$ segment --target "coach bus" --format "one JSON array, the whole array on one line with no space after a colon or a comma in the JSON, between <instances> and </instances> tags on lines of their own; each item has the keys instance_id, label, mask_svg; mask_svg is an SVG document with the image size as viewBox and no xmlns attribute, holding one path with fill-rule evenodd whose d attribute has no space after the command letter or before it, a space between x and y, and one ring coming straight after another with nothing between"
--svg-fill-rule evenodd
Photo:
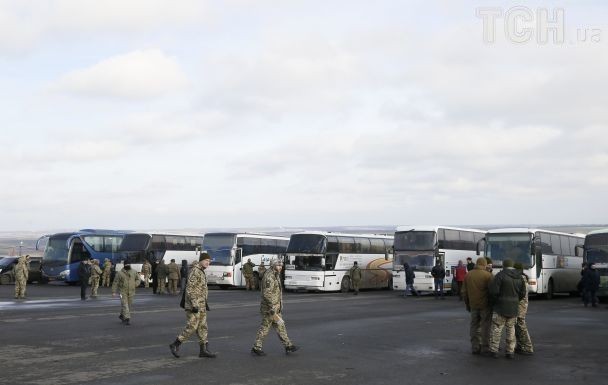
<instances>
[{"instance_id":1,"label":"coach bus","mask_svg":"<svg viewBox=\"0 0 608 385\"><path fill-rule=\"evenodd\" d=\"M37 240L36 247L38 251L43 239L47 239L42 259L41 268L44 279L62 281L69 284L79 283L78 266L82 259L95 259L100 261L101 266L107 257L114 263L118 262L120 254L118 250L127 231L102 230L94 229L85 229L74 232L60 233L46 235Z\"/></svg>"},{"instance_id":2,"label":"coach bus","mask_svg":"<svg viewBox=\"0 0 608 385\"><path fill-rule=\"evenodd\" d=\"M118 250L120 260L131 264L132 269L140 273L143 264L146 259L151 263L163 260L168 264L173 258L179 266L182 260L186 260L188 265L197 260L203 239L202 235L169 234L155 233L136 232L126 234Z\"/></svg>"},{"instance_id":3,"label":"coach bus","mask_svg":"<svg viewBox=\"0 0 608 385\"><path fill-rule=\"evenodd\" d=\"M431 274L431 270L439 259L445 272L444 291L452 290L453 272L459 261L466 263L467 256L475 259L477 244L484 236L486 232L482 230L442 226L400 226L396 228L394 252L395 256L393 275L393 290L405 290L405 282L404 263L408 263L414 273L414 288L421 293L434 291L434 282Z\"/></svg>"},{"instance_id":4,"label":"coach bus","mask_svg":"<svg viewBox=\"0 0 608 385\"><path fill-rule=\"evenodd\" d=\"M540 229L521 228L491 229L485 235L485 255L491 259L493 269L502 268L502 262L506 259L510 259L523 265L525 274L529 277L528 292L534 294L540 294L549 299L553 298L554 293L576 293L583 260L582 256L577 256L576 247L584 242L584 235L558 232Z\"/></svg>"},{"instance_id":5,"label":"coach bus","mask_svg":"<svg viewBox=\"0 0 608 385\"><path fill-rule=\"evenodd\" d=\"M202 249L211 256L210 266L206 270L208 284L217 285L224 290L230 287L246 287L246 282L242 274L242 265L250 259L255 265L254 270L254 281L257 289L261 278L257 270L262 261L268 269L269 262L274 258L281 258L287 249L289 238L257 233L230 233L218 232L216 233L206 233L203 238Z\"/></svg>"},{"instance_id":6,"label":"coach bus","mask_svg":"<svg viewBox=\"0 0 608 385\"><path fill-rule=\"evenodd\" d=\"M387 235L365 234L351 234L314 231L315 232L303 232L292 234L287 249L284 286L286 290L331 291L349 292L351 286L349 270L356 261L362 272L362 278L359 287L363 289L368 288L391 288L391 273L393 261L392 251L393 237Z\"/></svg>"},{"instance_id":7,"label":"coach bus","mask_svg":"<svg viewBox=\"0 0 608 385\"><path fill-rule=\"evenodd\" d=\"M608 229L602 229L589 232L584 239L583 252L579 252L580 246L577 249L577 256L583 256L583 261L586 263L593 263L595 268L600 273L600 286L596 296L601 297L608 297Z\"/></svg>"}]
</instances>

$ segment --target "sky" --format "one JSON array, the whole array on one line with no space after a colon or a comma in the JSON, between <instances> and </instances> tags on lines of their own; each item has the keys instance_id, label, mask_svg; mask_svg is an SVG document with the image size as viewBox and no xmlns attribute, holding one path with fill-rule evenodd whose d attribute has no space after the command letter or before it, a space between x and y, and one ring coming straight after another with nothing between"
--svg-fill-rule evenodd
<instances>
[{"instance_id":1,"label":"sky","mask_svg":"<svg viewBox=\"0 0 608 385\"><path fill-rule=\"evenodd\" d=\"M490 1L299 1L108 0L0 1L0 149L0 231L52 229L107 228L115 229L422 224L591 224L608 222L608 117L606 93L608 86L608 5L600 1L516 2Z\"/></svg>"}]
</instances>

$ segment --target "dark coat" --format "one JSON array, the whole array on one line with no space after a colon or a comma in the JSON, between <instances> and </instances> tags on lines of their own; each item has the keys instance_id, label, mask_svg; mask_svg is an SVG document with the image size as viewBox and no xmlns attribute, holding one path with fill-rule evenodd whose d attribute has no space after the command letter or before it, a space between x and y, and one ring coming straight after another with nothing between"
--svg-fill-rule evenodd
<instances>
[{"instance_id":1,"label":"dark coat","mask_svg":"<svg viewBox=\"0 0 608 385\"><path fill-rule=\"evenodd\" d=\"M431 272L431 276L432 275L434 279L445 279L445 271L441 265L436 265L432 268Z\"/></svg>"},{"instance_id":2,"label":"dark coat","mask_svg":"<svg viewBox=\"0 0 608 385\"><path fill-rule=\"evenodd\" d=\"M598 271L592 268L587 267L583 272L581 281L583 290L595 292L599 289L600 281L600 276Z\"/></svg>"},{"instance_id":3,"label":"dark coat","mask_svg":"<svg viewBox=\"0 0 608 385\"><path fill-rule=\"evenodd\" d=\"M90 265L84 263L84 261L81 261L78 267L78 272L81 282L88 282L89 276L90 278L91 270Z\"/></svg>"},{"instance_id":4,"label":"dark coat","mask_svg":"<svg viewBox=\"0 0 608 385\"><path fill-rule=\"evenodd\" d=\"M489 288L489 292L492 305L493 311L505 317L515 317L518 315L519 301L525 298L527 287L520 272L512 268L505 268L494 277L490 283Z\"/></svg>"}]
</instances>

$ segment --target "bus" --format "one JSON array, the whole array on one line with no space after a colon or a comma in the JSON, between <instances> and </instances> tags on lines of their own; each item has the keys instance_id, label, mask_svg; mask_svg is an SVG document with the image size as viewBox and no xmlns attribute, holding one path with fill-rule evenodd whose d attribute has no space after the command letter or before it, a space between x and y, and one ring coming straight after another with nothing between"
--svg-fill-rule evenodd
<instances>
[{"instance_id":1,"label":"bus","mask_svg":"<svg viewBox=\"0 0 608 385\"><path fill-rule=\"evenodd\" d=\"M142 265L146 259L152 264L163 259L168 264L173 258L179 266L182 260L186 260L188 265L195 261L197 261L203 239L202 235L169 234L138 232L132 232L124 235L123 241L118 249L120 262L128 262L131 264L132 269L141 274ZM121 267L120 263L117 271Z\"/></svg>"},{"instance_id":2,"label":"bus","mask_svg":"<svg viewBox=\"0 0 608 385\"><path fill-rule=\"evenodd\" d=\"M335 291L348 292L351 288L351 282L348 272L356 260L362 272L361 289L374 288L391 288L391 273L393 261L392 251L393 241L393 236L372 234L354 234L313 231L292 234L290 239L286 257L285 276L284 286L286 290L329 291Z\"/></svg>"},{"instance_id":3,"label":"bus","mask_svg":"<svg viewBox=\"0 0 608 385\"><path fill-rule=\"evenodd\" d=\"M452 282L454 270L460 260L466 263L466 257L475 257L478 243L487 233L483 230L442 226L398 226L394 235L395 243L394 250L395 258L393 272L393 290L405 290L406 285L405 280L404 263L408 263L414 273L414 288L421 293L434 291L434 281L430 271L439 259L445 271L444 291L452 291Z\"/></svg>"},{"instance_id":4,"label":"bus","mask_svg":"<svg viewBox=\"0 0 608 385\"><path fill-rule=\"evenodd\" d=\"M39 250L42 240L47 239L42 258L41 267L43 278L52 281L62 281L69 284L79 283L78 266L82 259L94 259L99 260L101 266L106 258L110 259L113 263L117 262L120 255L118 251L126 231L103 230L93 229L84 229L75 232L59 233L46 235L38 239L36 245L36 250Z\"/></svg>"},{"instance_id":5,"label":"bus","mask_svg":"<svg viewBox=\"0 0 608 385\"><path fill-rule=\"evenodd\" d=\"M528 293L542 295L548 299L552 299L555 293L577 293L577 285L580 279L580 275L583 258L576 251L577 246L584 243L585 236L581 234L572 234L532 228L508 228L489 230L485 236L485 255L492 259L492 266L494 270L502 268L502 260L507 259L522 263L525 274L529 277Z\"/></svg>"},{"instance_id":6,"label":"bus","mask_svg":"<svg viewBox=\"0 0 608 385\"><path fill-rule=\"evenodd\" d=\"M260 263L264 262L267 268L271 260L281 258L287 249L289 238L285 237L258 233L239 233L217 232L215 233L206 233L203 238L202 249L211 256L210 266L206 270L208 284L217 285L224 290L230 287L246 287L246 282L242 274L242 266L249 259L255 264L254 271L255 288L259 288L260 277L258 270Z\"/></svg>"},{"instance_id":7,"label":"bus","mask_svg":"<svg viewBox=\"0 0 608 385\"><path fill-rule=\"evenodd\" d=\"M577 248L577 256L583 256L583 261L586 263L593 263L600 276L600 286L598 292L595 294L599 297L608 297L608 229L602 229L589 232L586 236L582 248L584 252L580 252L580 244Z\"/></svg>"}]
</instances>

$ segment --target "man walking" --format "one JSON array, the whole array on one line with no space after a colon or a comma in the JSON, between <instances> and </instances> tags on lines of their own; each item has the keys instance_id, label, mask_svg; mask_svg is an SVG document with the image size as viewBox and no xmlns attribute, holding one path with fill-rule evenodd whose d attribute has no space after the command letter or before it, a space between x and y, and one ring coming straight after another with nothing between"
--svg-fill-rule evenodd
<instances>
[{"instance_id":1,"label":"man walking","mask_svg":"<svg viewBox=\"0 0 608 385\"><path fill-rule=\"evenodd\" d=\"M192 267L188 280L184 297L184 307L187 319L187 324L181 333L177 336L175 341L169 345L172 354L179 359L179 352L181 344L189 338L195 331L198 335L200 348L199 357L215 358L216 354L208 351L208 329L207 325L208 297L207 279L204 270L209 267L210 259L210 255L206 253L201 253L199 257L199 262Z\"/></svg>"},{"instance_id":2,"label":"man walking","mask_svg":"<svg viewBox=\"0 0 608 385\"><path fill-rule=\"evenodd\" d=\"M90 263L88 259L82 259L78 267L78 273L80 281L81 291L81 300L86 300L86 293L89 282L90 276Z\"/></svg>"},{"instance_id":3,"label":"man walking","mask_svg":"<svg viewBox=\"0 0 608 385\"><path fill-rule=\"evenodd\" d=\"M103 269L102 284L103 286L108 287L110 286L111 276L112 264L111 262L107 257L104 261Z\"/></svg>"},{"instance_id":4,"label":"man walking","mask_svg":"<svg viewBox=\"0 0 608 385\"><path fill-rule=\"evenodd\" d=\"M246 290L254 290L255 288L253 271L253 267L256 265L251 262L251 258L246 261L248 262L243 265L242 272L244 277L246 281Z\"/></svg>"},{"instance_id":5,"label":"man walking","mask_svg":"<svg viewBox=\"0 0 608 385\"><path fill-rule=\"evenodd\" d=\"M145 289L149 287L149 283L152 270L152 267L150 263L146 258L142 266L141 272L143 275L144 285Z\"/></svg>"},{"instance_id":6,"label":"man walking","mask_svg":"<svg viewBox=\"0 0 608 385\"><path fill-rule=\"evenodd\" d=\"M282 269L282 262L279 260L272 260L269 269L264 275L262 282L262 294L260 310L262 317L262 321L256 337L254 345L251 352L259 356L266 355L262 348L263 342L269 331L271 326L277 331L278 336L285 348L286 355L299 349L297 346L293 345L288 336L282 314L282 290L280 278L280 274Z\"/></svg>"},{"instance_id":7,"label":"man walking","mask_svg":"<svg viewBox=\"0 0 608 385\"><path fill-rule=\"evenodd\" d=\"M349 270L349 274L351 281L352 286L354 291L354 295L358 295L360 282L362 278L362 273L357 261L356 261L352 263L354 264L353 265Z\"/></svg>"},{"instance_id":8,"label":"man walking","mask_svg":"<svg viewBox=\"0 0 608 385\"><path fill-rule=\"evenodd\" d=\"M489 334L492 315L492 311L489 302L489 284L492 279L492 274L486 270L487 263L485 258L481 257L477 259L476 268L468 272L463 283L462 293L467 311L469 311L471 316L470 323L470 338L472 354L479 354L488 352L489 348Z\"/></svg>"},{"instance_id":9,"label":"man walking","mask_svg":"<svg viewBox=\"0 0 608 385\"><path fill-rule=\"evenodd\" d=\"M138 273L131 269L131 266L129 262L125 262L121 271L116 274L112 288L112 296L115 297L117 292L120 294L121 304L121 311L119 318L123 323L125 325L130 325L131 311L136 289L140 284L141 280Z\"/></svg>"},{"instance_id":10,"label":"man walking","mask_svg":"<svg viewBox=\"0 0 608 385\"><path fill-rule=\"evenodd\" d=\"M91 266L90 264L91 284L91 296L92 298L96 298L97 296L100 279L102 272L101 268L99 266L99 260L94 259L93 258Z\"/></svg>"},{"instance_id":11,"label":"man walking","mask_svg":"<svg viewBox=\"0 0 608 385\"><path fill-rule=\"evenodd\" d=\"M404 297L407 297L408 289L411 293L411 294L416 296L419 294L418 293L414 287L414 280L415 276L414 272L411 267L406 261L404 264L404 269L405 279L406 285L404 293Z\"/></svg>"},{"instance_id":12,"label":"man walking","mask_svg":"<svg viewBox=\"0 0 608 385\"><path fill-rule=\"evenodd\" d=\"M156 271L158 278L158 284L157 293L161 295L165 293L166 285L166 281L168 273L167 265L165 264L164 260L161 259Z\"/></svg>"},{"instance_id":13,"label":"man walking","mask_svg":"<svg viewBox=\"0 0 608 385\"><path fill-rule=\"evenodd\" d=\"M442 300L445 299L444 294L444 285L445 273L440 259L437 259L436 264L431 270L431 274L434 280L434 293L435 299L438 299L439 294Z\"/></svg>"},{"instance_id":14,"label":"man walking","mask_svg":"<svg viewBox=\"0 0 608 385\"><path fill-rule=\"evenodd\" d=\"M29 266L30 256L28 255L18 257L18 262L14 269L15 281L15 299L24 299L26 295L26 290L27 282L29 275Z\"/></svg>"},{"instance_id":15,"label":"man walking","mask_svg":"<svg viewBox=\"0 0 608 385\"><path fill-rule=\"evenodd\" d=\"M177 294L177 291L178 283L180 279L180 270L176 263L175 264L175 259L171 259L171 261L167 268L168 273L169 289L170 294L175 295Z\"/></svg>"},{"instance_id":16,"label":"man walking","mask_svg":"<svg viewBox=\"0 0 608 385\"><path fill-rule=\"evenodd\" d=\"M498 352L503 328L506 328L506 339L505 356L510 359L514 359L514 351L516 343L515 334L515 325L517 318L519 307L519 302L524 298L527 288L519 272L513 268L513 261L507 258L503 262L503 270L498 273L489 284L489 293L493 307L492 324L489 346L490 355L495 358L500 357Z\"/></svg>"}]
</instances>

